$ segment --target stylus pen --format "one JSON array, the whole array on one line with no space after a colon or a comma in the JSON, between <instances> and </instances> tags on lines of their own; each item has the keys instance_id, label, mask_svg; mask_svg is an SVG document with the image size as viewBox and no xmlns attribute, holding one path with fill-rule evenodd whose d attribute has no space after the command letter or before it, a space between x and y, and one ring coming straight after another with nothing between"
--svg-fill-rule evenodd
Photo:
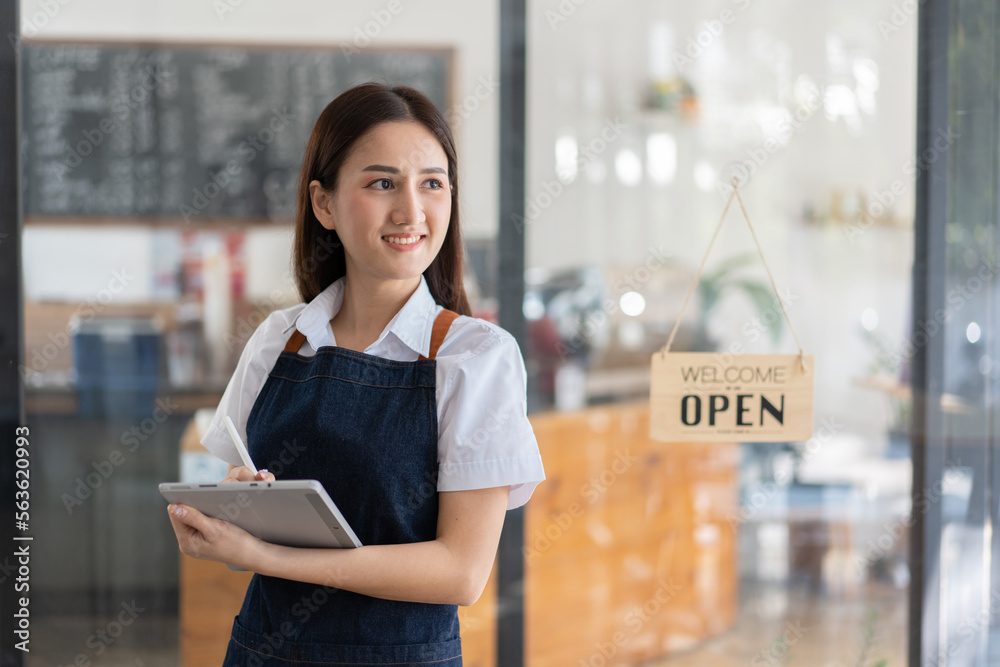
<instances>
[{"instance_id":1,"label":"stylus pen","mask_svg":"<svg viewBox=\"0 0 1000 667\"><path fill-rule=\"evenodd\" d=\"M238 432L231 418L226 414L225 419L226 427L245 466L249 468L256 476L258 472L250 457L249 453Z\"/></svg>"}]
</instances>

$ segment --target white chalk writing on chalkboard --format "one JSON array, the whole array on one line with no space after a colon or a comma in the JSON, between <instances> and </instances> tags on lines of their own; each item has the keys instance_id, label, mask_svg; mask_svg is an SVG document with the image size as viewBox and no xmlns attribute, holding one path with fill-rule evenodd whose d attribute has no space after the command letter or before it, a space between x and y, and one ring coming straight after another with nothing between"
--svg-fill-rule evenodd
<instances>
[{"instance_id":1,"label":"white chalk writing on chalkboard","mask_svg":"<svg viewBox=\"0 0 1000 667\"><path fill-rule=\"evenodd\" d=\"M23 43L24 204L26 217L138 217L188 220L249 219L289 220L294 210L294 189L311 126L328 102L350 86L370 80L411 85L425 92L447 115L451 60L449 51L363 51L346 58L339 48L315 49Z\"/></svg>"}]
</instances>

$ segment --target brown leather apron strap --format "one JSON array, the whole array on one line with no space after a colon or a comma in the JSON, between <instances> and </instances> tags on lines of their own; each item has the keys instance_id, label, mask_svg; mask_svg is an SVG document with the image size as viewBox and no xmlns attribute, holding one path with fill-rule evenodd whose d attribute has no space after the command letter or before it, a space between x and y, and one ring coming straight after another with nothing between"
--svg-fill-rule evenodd
<instances>
[{"instance_id":1,"label":"brown leather apron strap","mask_svg":"<svg viewBox=\"0 0 1000 667\"><path fill-rule=\"evenodd\" d=\"M429 353L428 357L420 356L420 360L434 359L450 328L453 321L459 317L459 314L449 310L445 309L440 312L436 318L433 327ZM287 342L283 352L297 353L307 338L297 328Z\"/></svg>"},{"instance_id":2,"label":"brown leather apron strap","mask_svg":"<svg viewBox=\"0 0 1000 667\"><path fill-rule=\"evenodd\" d=\"M435 359L437 353L448 332L453 321L459 317L459 314L444 308L437 316L433 325L432 334L429 352L427 357L420 355L420 360L424 360Z\"/></svg>"},{"instance_id":3,"label":"brown leather apron strap","mask_svg":"<svg viewBox=\"0 0 1000 667\"><path fill-rule=\"evenodd\" d=\"M285 352L297 353L306 339L306 336L296 329L295 329L285 346L284 351Z\"/></svg>"}]
</instances>

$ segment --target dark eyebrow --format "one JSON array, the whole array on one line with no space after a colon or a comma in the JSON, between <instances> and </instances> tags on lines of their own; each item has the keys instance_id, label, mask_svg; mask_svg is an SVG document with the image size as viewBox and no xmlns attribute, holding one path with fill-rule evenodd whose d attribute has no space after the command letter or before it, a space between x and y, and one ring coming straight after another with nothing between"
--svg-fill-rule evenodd
<instances>
[{"instance_id":1,"label":"dark eyebrow","mask_svg":"<svg viewBox=\"0 0 1000 667\"><path fill-rule=\"evenodd\" d=\"M399 174L400 170L394 167L383 165L373 164L375 165L370 165L362 169L363 172L384 172L394 174ZM436 173L447 174L445 169L438 167L431 167L422 170L421 173L426 174Z\"/></svg>"}]
</instances>

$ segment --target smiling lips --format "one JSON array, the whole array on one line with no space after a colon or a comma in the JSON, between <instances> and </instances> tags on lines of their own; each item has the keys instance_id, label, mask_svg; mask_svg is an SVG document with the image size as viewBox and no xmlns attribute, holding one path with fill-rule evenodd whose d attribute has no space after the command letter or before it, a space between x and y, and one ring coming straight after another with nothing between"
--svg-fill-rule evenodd
<instances>
[{"instance_id":1,"label":"smiling lips","mask_svg":"<svg viewBox=\"0 0 1000 667\"><path fill-rule=\"evenodd\" d=\"M386 236L380 237L385 241L393 248L401 250L409 250L414 249L419 246L424 238L424 235L408 235L406 236Z\"/></svg>"}]
</instances>

